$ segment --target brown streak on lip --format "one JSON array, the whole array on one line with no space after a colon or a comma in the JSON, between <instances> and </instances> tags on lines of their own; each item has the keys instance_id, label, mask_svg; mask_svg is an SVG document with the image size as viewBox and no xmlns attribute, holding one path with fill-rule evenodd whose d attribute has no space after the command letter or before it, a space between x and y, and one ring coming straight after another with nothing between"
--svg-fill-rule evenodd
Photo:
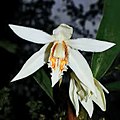
<instances>
[{"instance_id":1,"label":"brown streak on lip","mask_svg":"<svg viewBox=\"0 0 120 120\"><path fill-rule=\"evenodd\" d=\"M59 43L55 43L55 46L53 43L53 46L52 51L50 56L53 57L54 52L58 44Z\"/></svg>"},{"instance_id":2,"label":"brown streak on lip","mask_svg":"<svg viewBox=\"0 0 120 120\"><path fill-rule=\"evenodd\" d=\"M55 59L53 55L54 55L54 52L58 44L59 43L55 43L54 45L53 43L53 48L51 48L51 52L49 58L49 60L51 64L51 68L54 69L55 69L55 64L57 60L56 61L56 57Z\"/></svg>"},{"instance_id":3,"label":"brown streak on lip","mask_svg":"<svg viewBox=\"0 0 120 120\"><path fill-rule=\"evenodd\" d=\"M65 58L64 58L66 62L68 62L68 49L66 44L63 40L62 43L65 49ZM66 63L66 64L67 64L68 63Z\"/></svg>"},{"instance_id":4,"label":"brown streak on lip","mask_svg":"<svg viewBox=\"0 0 120 120\"><path fill-rule=\"evenodd\" d=\"M51 68L55 70L57 66L58 68L58 66L61 68L59 68L61 72L64 70L66 64L68 64L68 48L65 42L63 41L62 40L62 46L63 46L64 51L63 51L65 56L63 57L65 58L56 57L55 58L54 53L56 49L58 44L61 44L61 43L57 42L54 43L52 49L51 47L51 51L49 59L51 66Z\"/></svg>"}]
</instances>

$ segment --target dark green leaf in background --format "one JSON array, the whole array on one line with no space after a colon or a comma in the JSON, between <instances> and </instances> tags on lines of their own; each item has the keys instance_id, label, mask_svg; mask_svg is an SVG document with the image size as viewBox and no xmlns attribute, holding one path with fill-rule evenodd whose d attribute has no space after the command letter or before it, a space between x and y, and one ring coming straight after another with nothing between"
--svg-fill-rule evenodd
<instances>
[{"instance_id":1,"label":"dark green leaf in background","mask_svg":"<svg viewBox=\"0 0 120 120\"><path fill-rule=\"evenodd\" d=\"M39 71L35 73L34 78L40 86L46 93L51 99L54 103L53 96L53 88L51 86L51 81L43 69L40 69Z\"/></svg>"},{"instance_id":2,"label":"dark green leaf in background","mask_svg":"<svg viewBox=\"0 0 120 120\"><path fill-rule=\"evenodd\" d=\"M120 71L120 64L119 64L114 68L119 71Z\"/></svg>"},{"instance_id":3,"label":"dark green leaf in background","mask_svg":"<svg viewBox=\"0 0 120 120\"><path fill-rule=\"evenodd\" d=\"M106 88L112 91L120 91L120 81L116 81L118 82L114 82L106 84Z\"/></svg>"},{"instance_id":4,"label":"dark green leaf in background","mask_svg":"<svg viewBox=\"0 0 120 120\"><path fill-rule=\"evenodd\" d=\"M100 79L107 71L110 67L117 56L119 54L120 50L120 0L104 0L104 15L99 28L97 35L97 39L103 40L106 41L110 41L116 43L116 44L117 45L112 48L104 52L100 53L96 53L93 55L92 64L92 68L93 74L96 79Z\"/></svg>"},{"instance_id":5,"label":"dark green leaf in background","mask_svg":"<svg viewBox=\"0 0 120 120\"><path fill-rule=\"evenodd\" d=\"M15 53L18 46L16 44L12 43L11 42L6 40L2 40L1 42L0 40L0 47L6 50L11 53Z\"/></svg>"}]
</instances>

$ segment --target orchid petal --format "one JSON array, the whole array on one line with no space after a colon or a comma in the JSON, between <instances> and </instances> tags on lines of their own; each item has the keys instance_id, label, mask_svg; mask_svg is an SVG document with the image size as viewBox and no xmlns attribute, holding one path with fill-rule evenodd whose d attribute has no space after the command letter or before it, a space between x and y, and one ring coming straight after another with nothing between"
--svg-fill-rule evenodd
<instances>
[{"instance_id":1,"label":"orchid petal","mask_svg":"<svg viewBox=\"0 0 120 120\"><path fill-rule=\"evenodd\" d=\"M95 94L96 94L94 82L94 79L90 68L87 62L80 52L76 50L72 49L70 49L69 58L69 66L74 72L81 82L85 85Z\"/></svg>"},{"instance_id":2,"label":"orchid petal","mask_svg":"<svg viewBox=\"0 0 120 120\"><path fill-rule=\"evenodd\" d=\"M97 83L97 85L98 83L100 87L108 94L109 92L99 81L95 80Z\"/></svg>"},{"instance_id":3,"label":"orchid petal","mask_svg":"<svg viewBox=\"0 0 120 120\"><path fill-rule=\"evenodd\" d=\"M75 82L72 78L70 81L69 94L70 99L76 111L76 116L80 115L79 114L79 101L78 100L79 96L77 94L77 88L75 84Z\"/></svg>"},{"instance_id":4,"label":"orchid petal","mask_svg":"<svg viewBox=\"0 0 120 120\"><path fill-rule=\"evenodd\" d=\"M48 46L48 44L45 45L37 52L32 55L26 62L23 66L21 70L19 72L13 79L11 82L24 78L32 74L40 68L45 64L45 59L44 61L45 56L45 52Z\"/></svg>"},{"instance_id":5,"label":"orchid petal","mask_svg":"<svg viewBox=\"0 0 120 120\"><path fill-rule=\"evenodd\" d=\"M102 52L114 46L116 44L109 42L101 41L93 39L87 38L79 38L77 39L73 39L68 42L69 46L71 46L73 48L78 49L82 51L97 52Z\"/></svg>"},{"instance_id":6,"label":"orchid petal","mask_svg":"<svg viewBox=\"0 0 120 120\"><path fill-rule=\"evenodd\" d=\"M59 69L58 67L57 69L52 71L51 75L52 75L51 79L52 83L52 87L54 87L54 86L60 79L61 78L63 77L61 76L59 76L59 72L60 74Z\"/></svg>"},{"instance_id":7,"label":"orchid petal","mask_svg":"<svg viewBox=\"0 0 120 120\"><path fill-rule=\"evenodd\" d=\"M52 36L48 34L47 33L42 31L43 30L38 30L33 28L20 26L16 25L9 24L10 27L14 32L15 33L20 37L23 39L24 39L28 41L36 43L41 44L49 43L53 41Z\"/></svg>"},{"instance_id":8,"label":"orchid petal","mask_svg":"<svg viewBox=\"0 0 120 120\"><path fill-rule=\"evenodd\" d=\"M93 101L104 111L106 110L106 101L105 96L103 90L103 89L100 84L96 79L95 81L96 87L97 97L94 96L94 94L91 96Z\"/></svg>"},{"instance_id":9,"label":"orchid petal","mask_svg":"<svg viewBox=\"0 0 120 120\"><path fill-rule=\"evenodd\" d=\"M85 99L81 101L80 101L83 106L88 113L88 114L91 119L93 112L93 108L94 110L93 105L93 103L91 99L91 98L86 99L88 100ZM80 98L79 100L81 100Z\"/></svg>"},{"instance_id":10,"label":"orchid petal","mask_svg":"<svg viewBox=\"0 0 120 120\"><path fill-rule=\"evenodd\" d=\"M63 24L59 25L56 29L53 30L53 35L54 35L56 39L61 40L59 39L63 40L66 39L70 39L73 33L73 28L65 24Z\"/></svg>"}]
</instances>

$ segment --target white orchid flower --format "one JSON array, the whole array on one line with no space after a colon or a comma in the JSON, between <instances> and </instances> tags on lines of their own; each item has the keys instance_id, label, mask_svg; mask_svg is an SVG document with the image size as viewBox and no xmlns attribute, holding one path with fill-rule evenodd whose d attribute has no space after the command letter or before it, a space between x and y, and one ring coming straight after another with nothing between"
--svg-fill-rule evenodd
<instances>
[{"instance_id":1,"label":"white orchid flower","mask_svg":"<svg viewBox=\"0 0 120 120\"><path fill-rule=\"evenodd\" d=\"M46 63L48 62L48 66L52 69L52 74L51 72L52 78L51 76L52 83L52 87L62 78L63 72L63 71L67 71L68 66L73 70L76 75L81 81L84 84L94 93L96 93L95 84L94 86L93 76L90 68L87 62L80 52L77 50L81 50L91 52L101 52L105 50L110 48L116 44L113 43L100 41L92 39L86 38L70 39L73 33L73 28L65 24L62 24L55 29L53 31L53 35L50 35L46 33L41 30L34 29L32 28L14 25L10 24L10 28L20 37L28 41L40 44L45 44L40 50L32 55L26 62L23 66L19 73L12 79L12 82L26 77L34 73ZM49 47L49 46L52 42L53 44L51 48L50 50ZM46 54L50 54L46 56Z\"/></svg>"},{"instance_id":2,"label":"white orchid flower","mask_svg":"<svg viewBox=\"0 0 120 120\"><path fill-rule=\"evenodd\" d=\"M69 93L70 99L76 111L76 116L80 115L79 114L79 101L81 104L85 109L88 113L89 117L92 117L93 111L93 100L101 109L101 110L105 111L106 109L106 101L105 96L103 90L107 93L109 93L107 89L98 81L94 79L95 88L96 92L96 95L85 85L81 83L81 82L77 77L76 78L74 74L72 74L70 82L69 91Z\"/></svg>"}]
</instances>

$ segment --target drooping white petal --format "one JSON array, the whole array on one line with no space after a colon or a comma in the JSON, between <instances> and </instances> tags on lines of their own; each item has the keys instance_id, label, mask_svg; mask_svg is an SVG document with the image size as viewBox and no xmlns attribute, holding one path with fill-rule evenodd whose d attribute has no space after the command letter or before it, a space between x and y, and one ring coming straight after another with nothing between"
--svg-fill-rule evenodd
<instances>
[{"instance_id":1,"label":"drooping white petal","mask_svg":"<svg viewBox=\"0 0 120 120\"><path fill-rule=\"evenodd\" d=\"M83 99L85 100L80 101L83 106L88 113L88 114L91 119L93 112L93 108L94 110L93 105L93 103L91 99L91 98L86 99L88 100ZM79 100L80 100L80 99L79 98Z\"/></svg>"},{"instance_id":2,"label":"drooping white petal","mask_svg":"<svg viewBox=\"0 0 120 120\"><path fill-rule=\"evenodd\" d=\"M67 39L67 40L71 38L73 32L73 28L65 24L63 24L59 25L56 29L53 30L53 36L58 40L62 40L60 41Z\"/></svg>"},{"instance_id":3,"label":"drooping white petal","mask_svg":"<svg viewBox=\"0 0 120 120\"><path fill-rule=\"evenodd\" d=\"M69 96L72 103L76 111L76 116L80 115L79 114L79 103L78 99L79 97L77 93L77 89L75 83L75 82L72 78L70 81L69 92Z\"/></svg>"},{"instance_id":4,"label":"drooping white petal","mask_svg":"<svg viewBox=\"0 0 120 120\"><path fill-rule=\"evenodd\" d=\"M60 80L62 76L58 75L60 74L59 68L55 69L57 70L52 70L51 76L52 75L51 79L52 83L52 87L54 87L55 84Z\"/></svg>"},{"instance_id":5,"label":"drooping white petal","mask_svg":"<svg viewBox=\"0 0 120 120\"><path fill-rule=\"evenodd\" d=\"M76 75L84 85L86 85L95 95L96 93L94 82L94 79L90 68L87 62L80 52L76 50L72 49L70 49L69 58L69 67L73 70Z\"/></svg>"},{"instance_id":6,"label":"drooping white petal","mask_svg":"<svg viewBox=\"0 0 120 120\"><path fill-rule=\"evenodd\" d=\"M34 73L35 72L45 64L45 53L46 49L48 46L48 44L45 45L37 52L32 55L26 62L23 66L22 68L17 75L13 78L11 82L24 78Z\"/></svg>"},{"instance_id":7,"label":"drooping white petal","mask_svg":"<svg viewBox=\"0 0 120 120\"><path fill-rule=\"evenodd\" d=\"M101 87L108 95L109 92L99 81L95 80L100 87L101 85Z\"/></svg>"},{"instance_id":8,"label":"drooping white petal","mask_svg":"<svg viewBox=\"0 0 120 120\"><path fill-rule=\"evenodd\" d=\"M87 38L80 38L76 39L73 39L68 42L69 45L73 48L78 49L83 51L96 52L101 52L106 50L114 46L116 44L109 42L101 41L93 39Z\"/></svg>"},{"instance_id":9,"label":"drooping white petal","mask_svg":"<svg viewBox=\"0 0 120 120\"><path fill-rule=\"evenodd\" d=\"M60 42L54 42L54 43L51 49L50 54L48 61L49 62L48 65L52 70L52 74L51 72L52 78L51 77L52 81L52 87L61 79L64 71L67 71L68 55L68 51L67 46L63 40L62 42L58 43Z\"/></svg>"},{"instance_id":10,"label":"drooping white petal","mask_svg":"<svg viewBox=\"0 0 120 120\"><path fill-rule=\"evenodd\" d=\"M79 100L85 109L88 113L91 118L93 113L93 107L94 109L93 104L91 97L91 94L89 88L85 86L85 85L81 83L81 85L85 91L86 93L86 95L85 95L83 100L79 94Z\"/></svg>"},{"instance_id":11,"label":"drooping white petal","mask_svg":"<svg viewBox=\"0 0 120 120\"><path fill-rule=\"evenodd\" d=\"M41 44L49 43L53 41L52 36L48 34L47 33L42 31L43 30L38 30L33 28L20 26L16 25L9 24L10 28L20 37L23 39L27 40L28 41L36 43Z\"/></svg>"},{"instance_id":12,"label":"drooping white petal","mask_svg":"<svg viewBox=\"0 0 120 120\"><path fill-rule=\"evenodd\" d=\"M96 79L95 81L97 94L97 97L94 96L94 93L91 97L92 99L104 112L106 109L106 101L105 96L103 90L103 86L102 88L100 84ZM106 90L107 90L107 89L106 88Z\"/></svg>"}]
</instances>

